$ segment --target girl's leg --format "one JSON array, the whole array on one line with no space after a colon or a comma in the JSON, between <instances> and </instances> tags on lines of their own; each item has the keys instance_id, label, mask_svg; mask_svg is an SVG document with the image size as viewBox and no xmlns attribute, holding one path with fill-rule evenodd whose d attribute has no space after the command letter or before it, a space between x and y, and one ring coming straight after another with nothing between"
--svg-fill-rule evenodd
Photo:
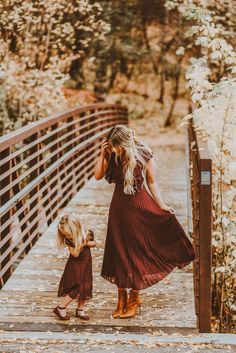
<instances>
[{"instance_id":1,"label":"girl's leg","mask_svg":"<svg viewBox=\"0 0 236 353\"><path fill-rule=\"evenodd\" d=\"M79 297L78 302L78 309L83 309L84 303L85 305L85 300L84 299L80 299Z\"/></svg>"},{"instance_id":2,"label":"girl's leg","mask_svg":"<svg viewBox=\"0 0 236 353\"><path fill-rule=\"evenodd\" d=\"M85 303L85 300L84 299L80 299L79 297L78 302L78 306L76 310L76 316L83 320L87 320L85 321L89 320L89 316L87 314L84 310L83 308Z\"/></svg>"},{"instance_id":3,"label":"girl's leg","mask_svg":"<svg viewBox=\"0 0 236 353\"><path fill-rule=\"evenodd\" d=\"M63 300L61 304L58 306L58 310L60 314L62 317L66 317L67 315L66 309L69 304L73 301L73 298L69 297L71 296L66 295Z\"/></svg>"},{"instance_id":4,"label":"girl's leg","mask_svg":"<svg viewBox=\"0 0 236 353\"><path fill-rule=\"evenodd\" d=\"M72 299L69 295L66 295L63 300L61 304L61 305L58 306L61 308L65 308L73 301L73 297Z\"/></svg>"},{"instance_id":5,"label":"girl's leg","mask_svg":"<svg viewBox=\"0 0 236 353\"><path fill-rule=\"evenodd\" d=\"M66 295L63 300L62 303L55 308L54 307L53 311L60 319L65 320L69 320L70 318L66 311L66 307L72 302L73 298L69 297L71 296Z\"/></svg>"}]
</instances>

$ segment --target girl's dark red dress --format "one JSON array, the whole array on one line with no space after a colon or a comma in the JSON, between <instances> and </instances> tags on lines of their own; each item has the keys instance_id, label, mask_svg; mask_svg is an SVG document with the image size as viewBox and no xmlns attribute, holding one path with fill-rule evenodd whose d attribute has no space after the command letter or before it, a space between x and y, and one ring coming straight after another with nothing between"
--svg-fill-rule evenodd
<instances>
[{"instance_id":1,"label":"girl's dark red dress","mask_svg":"<svg viewBox=\"0 0 236 353\"><path fill-rule=\"evenodd\" d=\"M107 233L101 276L112 283L122 288L131 288L139 290L149 287L160 281L170 273L175 267L182 268L191 262L195 257L193 246L182 228L175 215L161 209L144 186L142 172L142 165L138 162L134 170L135 184L137 191L134 195L128 195L123 192L124 176L120 159L117 163L113 152L110 157L107 171L105 177L108 182L116 184L110 207L109 214ZM145 155L146 163L154 156L151 152L146 151Z\"/></svg>"},{"instance_id":2,"label":"girl's dark red dress","mask_svg":"<svg viewBox=\"0 0 236 353\"><path fill-rule=\"evenodd\" d=\"M74 257L71 253L68 259L59 285L58 294L59 297L67 295L74 299L88 300L88 299L92 298L92 259L91 254L90 247L84 246L81 252L78 257ZM90 240L94 240L94 236L92 231L90 231ZM66 244L73 247L74 245L67 241Z\"/></svg>"}]
</instances>

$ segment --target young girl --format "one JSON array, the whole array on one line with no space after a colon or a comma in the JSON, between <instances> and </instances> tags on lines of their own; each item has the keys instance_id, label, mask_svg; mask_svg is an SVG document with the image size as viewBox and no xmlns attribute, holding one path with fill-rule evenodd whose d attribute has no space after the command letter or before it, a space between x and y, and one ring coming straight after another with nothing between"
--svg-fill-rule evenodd
<instances>
[{"instance_id":1,"label":"young girl","mask_svg":"<svg viewBox=\"0 0 236 353\"><path fill-rule=\"evenodd\" d=\"M85 300L92 298L92 262L90 248L96 246L96 242L94 240L94 235L92 231L84 228L77 217L65 215L60 220L58 226L58 241L60 246L67 246L70 253L70 255L67 262L59 285L58 294L59 297L63 296L64 298L61 304L54 308L53 312L62 320L69 320L70 318L66 311L67 306L76 298L78 301L78 307L76 310L76 316L83 320L89 320L89 317L83 309Z\"/></svg>"}]
</instances>

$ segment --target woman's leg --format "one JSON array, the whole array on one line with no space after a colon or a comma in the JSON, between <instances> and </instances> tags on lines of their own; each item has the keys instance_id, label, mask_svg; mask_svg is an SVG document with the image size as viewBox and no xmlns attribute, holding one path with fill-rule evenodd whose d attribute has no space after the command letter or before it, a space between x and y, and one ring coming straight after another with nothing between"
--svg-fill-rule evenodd
<instances>
[{"instance_id":1,"label":"woman's leg","mask_svg":"<svg viewBox=\"0 0 236 353\"><path fill-rule=\"evenodd\" d=\"M118 318L125 312L127 304L127 292L126 288L121 288L117 287L118 293L118 301L116 310L113 312L112 317L114 318Z\"/></svg>"},{"instance_id":2,"label":"woman's leg","mask_svg":"<svg viewBox=\"0 0 236 353\"><path fill-rule=\"evenodd\" d=\"M131 318L136 316L139 310L139 314L141 311L141 300L139 294L139 290L137 290L131 289L130 294L129 292L129 297L126 310L126 311L119 317L124 319L127 318Z\"/></svg>"}]
</instances>

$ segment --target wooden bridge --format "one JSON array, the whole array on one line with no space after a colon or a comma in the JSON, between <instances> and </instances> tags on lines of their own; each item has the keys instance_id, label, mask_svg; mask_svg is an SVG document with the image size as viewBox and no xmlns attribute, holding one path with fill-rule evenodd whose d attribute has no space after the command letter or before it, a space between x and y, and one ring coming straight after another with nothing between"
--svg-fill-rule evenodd
<instances>
[{"instance_id":1,"label":"wooden bridge","mask_svg":"<svg viewBox=\"0 0 236 353\"><path fill-rule=\"evenodd\" d=\"M157 178L167 201L177 209L177 216L181 223L193 240L198 257L193 266L172 272L169 276L156 285L142 292L144 306L142 315L134 319L124 320L112 320L109 315L115 306L116 298L115 287L101 278L100 273L109 203L111 198L113 186L103 181L97 182L92 178L95 161L99 153L101 141L105 133L115 124L128 124L128 113L126 108L118 105L95 104L46 118L8 134L0 138L0 178L1 186L0 195L1 209L0 214L1 248L0 271L1 288L0 293L0 330L9 331L69 331L88 330L106 332L114 330L147 332L161 330L165 332L210 332L211 308L211 161L206 145L198 139L191 124L189 124L188 139L179 144L174 144L170 141L164 144L158 144L158 138L152 130L152 136L142 136L154 151L159 165ZM56 294L57 287L67 254L56 247L56 226L58 214L75 212L96 231L97 245L93 252L94 276L94 298L88 303L91 319L88 323L82 323L74 318L68 323L61 323L51 312L57 301Z\"/></svg>"}]
</instances>

